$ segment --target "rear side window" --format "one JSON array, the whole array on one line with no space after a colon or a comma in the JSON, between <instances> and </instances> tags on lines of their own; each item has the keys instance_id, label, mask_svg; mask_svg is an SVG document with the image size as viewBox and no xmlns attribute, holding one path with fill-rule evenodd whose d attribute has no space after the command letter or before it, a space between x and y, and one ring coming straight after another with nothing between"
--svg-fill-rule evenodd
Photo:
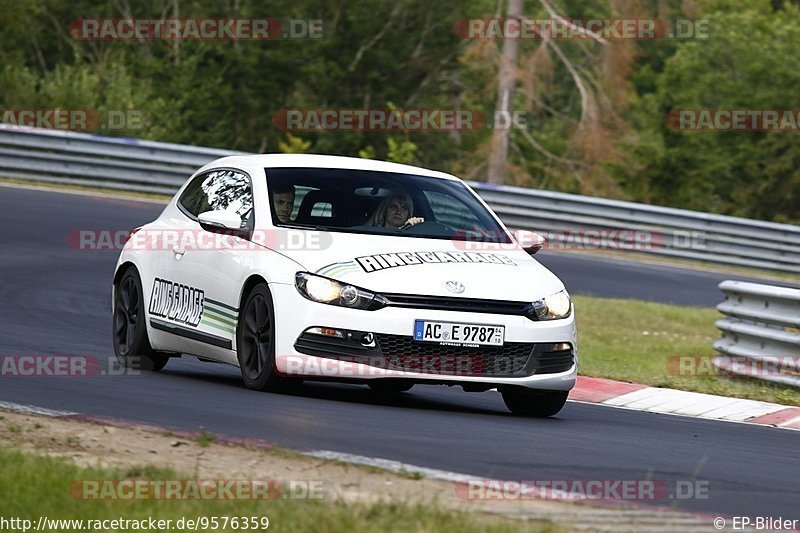
<instances>
[{"instance_id":1,"label":"rear side window","mask_svg":"<svg viewBox=\"0 0 800 533\"><path fill-rule=\"evenodd\" d=\"M184 191L177 203L183 212L195 220L200 214L209 211L227 211L239 215L242 220L242 228L246 225L253 210L253 195L249 176L239 171L227 169L211 171L197 176Z\"/></svg>"}]
</instances>

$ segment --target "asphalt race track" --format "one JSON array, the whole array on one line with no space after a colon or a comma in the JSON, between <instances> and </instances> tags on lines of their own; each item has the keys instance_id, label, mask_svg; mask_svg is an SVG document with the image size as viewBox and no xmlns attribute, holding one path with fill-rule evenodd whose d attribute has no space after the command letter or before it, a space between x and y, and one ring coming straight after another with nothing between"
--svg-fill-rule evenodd
<instances>
[{"instance_id":1,"label":"asphalt race track","mask_svg":"<svg viewBox=\"0 0 800 533\"><path fill-rule=\"evenodd\" d=\"M50 378L0 377L0 400L195 430L202 426L210 431L267 440L292 449L336 451L389 459L481 477L523 480L550 479L605 479L708 480L709 499L663 500L657 504L714 514L796 517L800 485L797 454L800 434L787 430L645 413L570 402L556 419L532 420L511 417L497 393L467 394L455 388L417 386L408 394L380 398L358 385L306 384L295 396L260 393L245 390L234 367L201 363L188 356L170 362L161 374ZM69 231L83 229L128 229L154 219L161 207L147 203L0 187L0 244L0 355L89 355L104 359L112 357L110 284L117 251L78 251L66 245ZM722 299L715 285L729 276L566 254L542 254L542 262L556 271L573 293L712 306Z\"/></svg>"}]
</instances>

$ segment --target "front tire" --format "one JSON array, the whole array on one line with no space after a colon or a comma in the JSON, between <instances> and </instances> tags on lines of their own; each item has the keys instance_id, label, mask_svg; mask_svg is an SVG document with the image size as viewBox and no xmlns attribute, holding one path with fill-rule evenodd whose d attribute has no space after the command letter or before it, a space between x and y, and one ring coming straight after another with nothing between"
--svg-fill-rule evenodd
<instances>
[{"instance_id":1,"label":"front tire","mask_svg":"<svg viewBox=\"0 0 800 533\"><path fill-rule=\"evenodd\" d=\"M282 377L277 374L275 362L275 331L274 308L270 292L266 285L262 283L253 288L248 295L240 312L237 330L237 355L244 383L247 388L260 391L283 392L291 388L295 384L292 380Z\"/></svg>"},{"instance_id":2,"label":"front tire","mask_svg":"<svg viewBox=\"0 0 800 533\"><path fill-rule=\"evenodd\" d=\"M565 405L568 395L568 391L523 391L516 390L512 391L502 391L501 393L505 404L514 415L525 417L549 417L558 413Z\"/></svg>"},{"instance_id":3,"label":"front tire","mask_svg":"<svg viewBox=\"0 0 800 533\"><path fill-rule=\"evenodd\" d=\"M131 266L123 275L116 287L114 301L114 309L112 319L112 339L116 358L122 367L152 371L158 371L164 368L168 360L168 356L157 354L150 345L145 322L145 314L143 293L141 280L136 269Z\"/></svg>"}]
</instances>

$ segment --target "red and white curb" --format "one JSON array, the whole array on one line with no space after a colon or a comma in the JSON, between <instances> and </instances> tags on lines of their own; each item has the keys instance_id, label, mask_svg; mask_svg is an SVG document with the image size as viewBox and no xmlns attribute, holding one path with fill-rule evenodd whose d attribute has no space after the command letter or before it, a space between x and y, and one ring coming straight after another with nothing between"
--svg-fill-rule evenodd
<instances>
[{"instance_id":1,"label":"red and white curb","mask_svg":"<svg viewBox=\"0 0 800 533\"><path fill-rule=\"evenodd\" d=\"M800 408L767 402L655 387L606 379L580 376L574 389L570 392L569 399L573 401L599 404L655 413L679 415L705 419L758 424L788 429L800 430Z\"/></svg>"}]
</instances>

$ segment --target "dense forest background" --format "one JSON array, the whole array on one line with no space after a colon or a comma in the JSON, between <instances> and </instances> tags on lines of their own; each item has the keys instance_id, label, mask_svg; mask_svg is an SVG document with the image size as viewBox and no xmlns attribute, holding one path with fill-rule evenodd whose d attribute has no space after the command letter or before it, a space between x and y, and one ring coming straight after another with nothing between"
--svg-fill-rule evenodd
<instances>
[{"instance_id":1,"label":"dense forest background","mask_svg":"<svg viewBox=\"0 0 800 533\"><path fill-rule=\"evenodd\" d=\"M502 0L145 0L5 0L0 15L0 108L140 110L145 118L142 130L115 133L156 140L258 152L307 152L372 156L446 170L469 179L486 180L494 131L288 132L277 129L272 117L281 109L303 108L366 109L396 108L479 109L491 116L496 109L504 40L464 39L453 28L462 18L506 16L508 5ZM693 19L708 21L708 38L641 40L519 40L511 78L513 89L509 109L526 117L525 128L510 128L501 179L508 184L638 201L785 222L800 222L800 132L732 132L682 131L668 127L666 117L672 109L800 109L800 7L791 0L520 0L524 17ZM71 21L92 17L126 18L269 17L323 20L323 38L261 41L78 41L68 33Z\"/></svg>"}]
</instances>

